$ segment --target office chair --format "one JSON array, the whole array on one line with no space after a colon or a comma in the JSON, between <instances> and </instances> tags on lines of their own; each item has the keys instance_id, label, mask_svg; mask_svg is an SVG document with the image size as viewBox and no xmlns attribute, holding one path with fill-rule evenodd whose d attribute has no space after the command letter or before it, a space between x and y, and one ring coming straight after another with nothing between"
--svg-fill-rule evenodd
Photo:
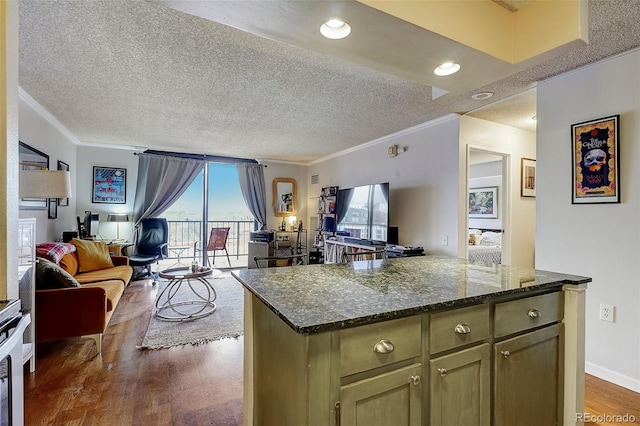
<instances>
[{"instance_id":1,"label":"office chair","mask_svg":"<svg viewBox=\"0 0 640 426\"><path fill-rule=\"evenodd\" d=\"M212 228L210 234L207 245L207 254L206 258L207 264L206 266L210 266L208 252L213 250L213 265L215 265L215 252L224 250L230 268L231 264L226 246L230 229L230 227L220 227L218 228ZM197 253L202 251L201 242L194 242L194 260L197 260Z\"/></svg>"},{"instance_id":2,"label":"office chair","mask_svg":"<svg viewBox=\"0 0 640 426\"><path fill-rule=\"evenodd\" d=\"M168 226L166 218L148 218L142 220L138 228L137 240L135 244L130 244L122 247L124 254L128 257L130 266L143 268L138 273L134 274L133 279L139 279L150 275L155 285L156 275L151 270L151 264L156 263L168 257ZM133 253L129 255L129 247L134 247Z\"/></svg>"}]
</instances>

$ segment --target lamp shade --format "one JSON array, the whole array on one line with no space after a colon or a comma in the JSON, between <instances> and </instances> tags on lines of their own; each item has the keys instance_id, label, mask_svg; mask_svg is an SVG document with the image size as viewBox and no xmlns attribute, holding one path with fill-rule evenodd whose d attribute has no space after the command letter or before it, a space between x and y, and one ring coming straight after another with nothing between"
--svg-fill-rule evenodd
<instances>
[{"instance_id":1,"label":"lamp shade","mask_svg":"<svg viewBox=\"0 0 640 426\"><path fill-rule=\"evenodd\" d=\"M70 172L66 171L34 170L21 170L19 173L19 194L20 198L66 198L71 197L71 187Z\"/></svg>"},{"instance_id":2,"label":"lamp shade","mask_svg":"<svg viewBox=\"0 0 640 426\"><path fill-rule=\"evenodd\" d=\"M128 222L129 220L128 214L122 213L111 213L113 214L108 214L107 219L108 222Z\"/></svg>"}]
</instances>

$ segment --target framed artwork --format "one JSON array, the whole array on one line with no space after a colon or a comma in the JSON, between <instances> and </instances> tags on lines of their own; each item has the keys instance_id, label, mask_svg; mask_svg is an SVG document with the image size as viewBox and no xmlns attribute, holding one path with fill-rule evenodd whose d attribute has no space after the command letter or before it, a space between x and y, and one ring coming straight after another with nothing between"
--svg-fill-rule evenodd
<instances>
[{"instance_id":1,"label":"framed artwork","mask_svg":"<svg viewBox=\"0 0 640 426\"><path fill-rule=\"evenodd\" d=\"M521 158L521 197L536 197L536 160L532 159L525 158Z\"/></svg>"},{"instance_id":2,"label":"framed artwork","mask_svg":"<svg viewBox=\"0 0 640 426\"><path fill-rule=\"evenodd\" d=\"M126 204L126 168L118 168L94 166L93 171L92 203L97 203Z\"/></svg>"},{"instance_id":3,"label":"framed artwork","mask_svg":"<svg viewBox=\"0 0 640 426\"><path fill-rule=\"evenodd\" d=\"M573 163L572 170L572 204L601 203L620 203L619 163L619 115L612 116L571 125L572 139L572 159Z\"/></svg>"},{"instance_id":4,"label":"framed artwork","mask_svg":"<svg viewBox=\"0 0 640 426\"><path fill-rule=\"evenodd\" d=\"M496 218L498 217L498 187L487 187L483 188L469 188L469 218L481 218L485 219Z\"/></svg>"},{"instance_id":5,"label":"framed artwork","mask_svg":"<svg viewBox=\"0 0 640 426\"><path fill-rule=\"evenodd\" d=\"M20 141L19 144L19 170L49 170L49 156L42 152ZM27 198L21 198L19 201L19 209L26 210L47 210L48 206L46 198L39 199Z\"/></svg>"},{"instance_id":6,"label":"framed artwork","mask_svg":"<svg viewBox=\"0 0 640 426\"><path fill-rule=\"evenodd\" d=\"M51 219L57 219L57 205L58 199L54 198L49 198L48 201L48 218Z\"/></svg>"},{"instance_id":7,"label":"framed artwork","mask_svg":"<svg viewBox=\"0 0 640 426\"><path fill-rule=\"evenodd\" d=\"M69 165L66 163L59 160L57 162L57 170L64 171L69 171ZM68 206L69 204L69 198L59 198L58 201L58 206Z\"/></svg>"}]
</instances>

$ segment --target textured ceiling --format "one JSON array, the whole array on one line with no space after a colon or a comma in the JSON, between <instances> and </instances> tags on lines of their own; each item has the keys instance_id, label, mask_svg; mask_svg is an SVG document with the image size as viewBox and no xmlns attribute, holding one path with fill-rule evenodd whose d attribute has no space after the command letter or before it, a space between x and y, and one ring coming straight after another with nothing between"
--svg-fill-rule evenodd
<instances>
[{"instance_id":1,"label":"textured ceiling","mask_svg":"<svg viewBox=\"0 0 640 426\"><path fill-rule=\"evenodd\" d=\"M494 69L494 79L483 77L482 87L467 88L468 81L459 83L464 88L432 101L432 87L406 77L402 70L357 64L329 51L319 52L278 42L150 2L134 0L20 0L19 85L84 143L122 145L240 157L308 162L450 113L484 114L479 107L504 98L511 111L517 94L528 91L536 82L567 70L640 45L640 3L636 1L606 0L589 2L589 44L558 57L552 57L529 68ZM389 16L390 24L400 31L416 32L416 28ZM388 54L415 56L417 46L407 45ZM473 101L469 95L481 91L496 93L489 101ZM475 56L466 73L482 68L482 58ZM257 0L256 5L277 7L284 2ZM498 121L499 112L492 111L489 118ZM440 40L438 35L425 35Z\"/></svg>"}]
</instances>

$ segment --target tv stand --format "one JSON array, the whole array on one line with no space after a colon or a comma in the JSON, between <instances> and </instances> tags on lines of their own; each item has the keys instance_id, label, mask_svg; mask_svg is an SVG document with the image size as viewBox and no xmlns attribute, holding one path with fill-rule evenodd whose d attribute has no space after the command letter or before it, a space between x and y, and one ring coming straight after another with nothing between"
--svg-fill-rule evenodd
<instances>
[{"instance_id":1,"label":"tv stand","mask_svg":"<svg viewBox=\"0 0 640 426\"><path fill-rule=\"evenodd\" d=\"M385 246L379 245L374 245L369 241L366 242L369 244L360 244L352 242L327 239L324 242L324 263L342 263L344 253L361 253L361 256L353 256L353 260L369 260L372 258L382 258L383 256L379 253L372 254L371 252L378 251Z\"/></svg>"}]
</instances>

